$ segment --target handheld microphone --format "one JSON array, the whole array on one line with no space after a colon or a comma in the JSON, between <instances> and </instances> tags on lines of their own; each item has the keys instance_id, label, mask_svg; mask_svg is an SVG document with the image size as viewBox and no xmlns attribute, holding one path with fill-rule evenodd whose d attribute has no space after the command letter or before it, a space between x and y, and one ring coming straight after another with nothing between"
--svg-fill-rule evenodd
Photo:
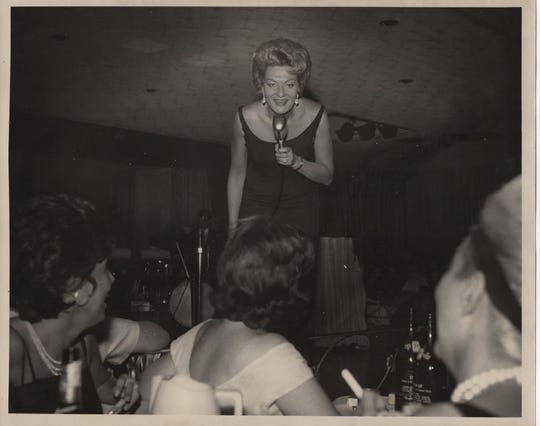
<instances>
[{"instance_id":1,"label":"handheld microphone","mask_svg":"<svg viewBox=\"0 0 540 426\"><path fill-rule=\"evenodd\" d=\"M288 131L287 126L286 115L274 115L272 123L275 138L279 144L281 149L283 147L283 143L287 136Z\"/></svg>"}]
</instances>

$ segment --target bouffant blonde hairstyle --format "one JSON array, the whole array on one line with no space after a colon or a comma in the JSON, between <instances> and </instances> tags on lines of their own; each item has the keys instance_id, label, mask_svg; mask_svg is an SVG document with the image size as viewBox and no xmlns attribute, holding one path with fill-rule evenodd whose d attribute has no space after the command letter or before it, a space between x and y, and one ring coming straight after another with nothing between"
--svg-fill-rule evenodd
<instances>
[{"instance_id":1,"label":"bouffant blonde hairstyle","mask_svg":"<svg viewBox=\"0 0 540 426\"><path fill-rule=\"evenodd\" d=\"M292 73L297 76L301 94L305 88L310 78L312 64L309 52L300 44L291 40L283 38L280 38L262 43L256 50L253 55L252 66L252 76L254 85L258 91L261 89L265 77L265 73L268 66L288 66L292 68Z\"/></svg>"}]
</instances>

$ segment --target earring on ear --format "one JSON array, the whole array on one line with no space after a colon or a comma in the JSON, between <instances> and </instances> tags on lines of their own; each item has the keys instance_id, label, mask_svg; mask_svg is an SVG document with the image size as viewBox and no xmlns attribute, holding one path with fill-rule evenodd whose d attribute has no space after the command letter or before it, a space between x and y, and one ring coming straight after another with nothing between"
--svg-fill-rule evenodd
<instances>
[{"instance_id":1,"label":"earring on ear","mask_svg":"<svg viewBox=\"0 0 540 426\"><path fill-rule=\"evenodd\" d=\"M296 98L294 102L294 104L297 108L299 105L299 95L297 92Z\"/></svg>"},{"instance_id":2,"label":"earring on ear","mask_svg":"<svg viewBox=\"0 0 540 426\"><path fill-rule=\"evenodd\" d=\"M78 290L73 293L74 300L78 306L85 306L89 299L91 294L86 291L82 290Z\"/></svg>"},{"instance_id":3,"label":"earring on ear","mask_svg":"<svg viewBox=\"0 0 540 426\"><path fill-rule=\"evenodd\" d=\"M89 276L89 277L85 278L82 285L75 291L72 294L73 299L76 304L80 306L86 305L93 294L96 290L97 284L93 278Z\"/></svg>"}]
</instances>

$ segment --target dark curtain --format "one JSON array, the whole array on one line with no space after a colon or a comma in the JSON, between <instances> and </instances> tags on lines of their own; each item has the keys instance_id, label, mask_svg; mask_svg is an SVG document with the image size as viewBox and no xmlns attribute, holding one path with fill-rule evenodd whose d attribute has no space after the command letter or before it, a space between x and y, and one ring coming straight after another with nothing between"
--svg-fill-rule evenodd
<instances>
[{"instance_id":1,"label":"dark curtain","mask_svg":"<svg viewBox=\"0 0 540 426\"><path fill-rule=\"evenodd\" d=\"M474 140L436 148L428 152L414 147L407 147L382 154L373 161L363 163L361 173L350 173L347 182L347 201L351 219L350 232L355 238L357 252L366 271L378 268L397 269L405 275L410 268L444 269L453 252L476 218L485 197L519 172L519 166L506 150L498 149L499 145L481 140Z\"/></svg>"}]
</instances>

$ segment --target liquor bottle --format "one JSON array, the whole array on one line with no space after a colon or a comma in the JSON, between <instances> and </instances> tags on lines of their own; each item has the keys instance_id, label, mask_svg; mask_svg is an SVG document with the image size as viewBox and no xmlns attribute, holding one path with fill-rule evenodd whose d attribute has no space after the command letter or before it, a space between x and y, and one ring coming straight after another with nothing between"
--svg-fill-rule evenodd
<instances>
[{"instance_id":1,"label":"liquor bottle","mask_svg":"<svg viewBox=\"0 0 540 426\"><path fill-rule=\"evenodd\" d=\"M436 393L437 379L436 375L437 371L435 360L433 354L433 336L432 315L430 312L428 316L427 337L425 347L420 356L417 360L415 370L414 392L415 396L414 399L418 402L424 405L430 405L433 401L434 393Z\"/></svg>"},{"instance_id":2,"label":"liquor bottle","mask_svg":"<svg viewBox=\"0 0 540 426\"><path fill-rule=\"evenodd\" d=\"M387 395L387 401L386 408L388 412L393 413L396 408L396 397L397 391L399 387L398 379L396 369L396 358L397 354L395 353L387 357L387 365L388 373L386 391Z\"/></svg>"},{"instance_id":3,"label":"liquor bottle","mask_svg":"<svg viewBox=\"0 0 540 426\"><path fill-rule=\"evenodd\" d=\"M435 355L433 351L434 333L435 331L431 312L428 316L427 336L426 345L421 357L418 358L415 374L415 394L417 401L425 405L435 402L446 401L449 399L449 389L453 388L448 383L450 378L444 364Z\"/></svg>"},{"instance_id":4,"label":"liquor bottle","mask_svg":"<svg viewBox=\"0 0 540 426\"><path fill-rule=\"evenodd\" d=\"M78 348L71 347L63 351L63 369L59 381L58 407L55 413L77 413L81 412L82 406L82 362Z\"/></svg>"},{"instance_id":5,"label":"liquor bottle","mask_svg":"<svg viewBox=\"0 0 540 426\"><path fill-rule=\"evenodd\" d=\"M131 312L149 312L154 310L150 290L153 278L151 273L150 262L145 262L142 279L136 279L134 282L131 293Z\"/></svg>"},{"instance_id":6,"label":"liquor bottle","mask_svg":"<svg viewBox=\"0 0 540 426\"><path fill-rule=\"evenodd\" d=\"M130 304L132 312L146 312L150 311L150 302L148 293L147 284L146 280L135 279L133 285L130 295Z\"/></svg>"},{"instance_id":7,"label":"liquor bottle","mask_svg":"<svg viewBox=\"0 0 540 426\"><path fill-rule=\"evenodd\" d=\"M396 370L398 381L398 387L396 397L396 409L400 411L405 404L414 402L414 377L416 360L420 347L419 343L415 336L413 317L413 309L410 307L409 316L409 324L408 339L398 352L396 362Z\"/></svg>"}]
</instances>

